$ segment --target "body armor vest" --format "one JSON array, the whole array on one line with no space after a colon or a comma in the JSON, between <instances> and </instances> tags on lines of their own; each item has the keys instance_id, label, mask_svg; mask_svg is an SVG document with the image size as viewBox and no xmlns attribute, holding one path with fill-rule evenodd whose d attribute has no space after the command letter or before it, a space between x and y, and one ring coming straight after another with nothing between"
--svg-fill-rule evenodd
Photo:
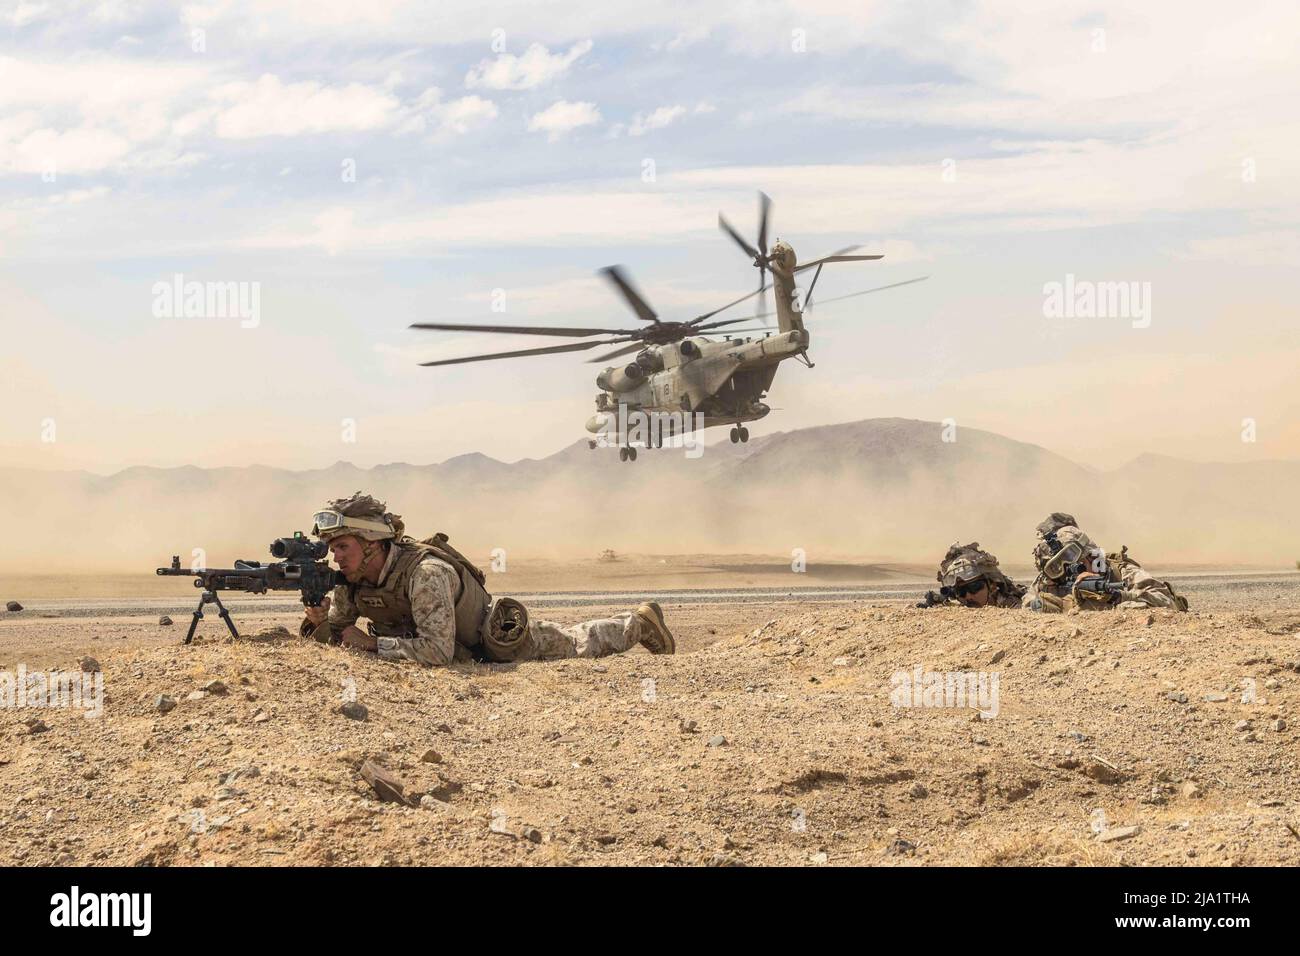
<instances>
[{"instance_id":1,"label":"body armor vest","mask_svg":"<svg viewBox=\"0 0 1300 956\"><path fill-rule=\"evenodd\" d=\"M446 535L440 534L423 542L404 537L390 545L398 552L391 570L382 585L376 586L363 582L348 585L350 597L360 614L370 620L370 632L373 636L406 637L413 635L415 627L408 591L410 576L420 562L433 556L449 564L456 572L459 580L454 607L456 642L470 648L477 647L482 639L481 631L492 600L484 588L485 575L449 544Z\"/></svg>"}]
</instances>

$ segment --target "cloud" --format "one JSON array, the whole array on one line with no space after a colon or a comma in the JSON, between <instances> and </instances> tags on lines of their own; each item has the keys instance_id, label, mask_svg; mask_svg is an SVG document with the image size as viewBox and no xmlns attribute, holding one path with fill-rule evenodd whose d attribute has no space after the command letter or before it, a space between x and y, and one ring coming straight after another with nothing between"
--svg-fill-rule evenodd
<instances>
[{"instance_id":1,"label":"cloud","mask_svg":"<svg viewBox=\"0 0 1300 956\"><path fill-rule=\"evenodd\" d=\"M492 102L473 95L448 102L439 111L439 118L444 128L458 133L462 133L491 121L498 116L498 109Z\"/></svg>"},{"instance_id":2,"label":"cloud","mask_svg":"<svg viewBox=\"0 0 1300 956\"><path fill-rule=\"evenodd\" d=\"M220 105L214 119L217 136L227 139L241 139L268 136L290 136L340 131L355 131L382 128L396 123L401 109L400 101L389 93L356 83L333 87L310 81L285 84L274 74L264 74L255 82L234 82L221 85L212 91L211 98Z\"/></svg>"},{"instance_id":3,"label":"cloud","mask_svg":"<svg viewBox=\"0 0 1300 956\"><path fill-rule=\"evenodd\" d=\"M54 194L48 197L47 201L52 204L62 203L73 204L92 200L108 194L109 190L107 186L98 186L88 189L70 190L66 192Z\"/></svg>"},{"instance_id":4,"label":"cloud","mask_svg":"<svg viewBox=\"0 0 1300 956\"><path fill-rule=\"evenodd\" d=\"M111 23L124 22L137 18L140 14L140 5L130 0L105 0L97 4L93 13L93 18L98 21Z\"/></svg>"},{"instance_id":5,"label":"cloud","mask_svg":"<svg viewBox=\"0 0 1300 956\"><path fill-rule=\"evenodd\" d=\"M131 143L113 132L84 127L60 131L48 128L34 129L11 137L5 135L4 124L0 122L0 170L17 173L44 173L48 174L93 172L109 166L125 157L131 148Z\"/></svg>"},{"instance_id":6,"label":"cloud","mask_svg":"<svg viewBox=\"0 0 1300 956\"><path fill-rule=\"evenodd\" d=\"M599 123L601 119L599 111L592 102L572 102L560 100L545 110L534 115L529 119L528 130L534 132L547 132L549 140L554 141L576 128Z\"/></svg>"},{"instance_id":7,"label":"cloud","mask_svg":"<svg viewBox=\"0 0 1300 956\"><path fill-rule=\"evenodd\" d=\"M409 209L409 204L376 203L358 207L355 224L350 210L338 209L325 229L317 202L302 203L301 208L281 209L270 215L275 224L259 223L230 245L244 249L340 248L345 242L350 249L401 250L422 255L459 247L602 242L616 236L622 241L666 242L690 233L714 235L717 210L714 196L617 191L582 182L570 188L511 194L489 199Z\"/></svg>"},{"instance_id":8,"label":"cloud","mask_svg":"<svg viewBox=\"0 0 1300 956\"><path fill-rule=\"evenodd\" d=\"M445 102L441 99L441 91L434 86L425 91L409 108L409 115L397 131L401 133L429 131L461 134L486 125L496 119L499 110L492 102L474 94Z\"/></svg>"},{"instance_id":9,"label":"cloud","mask_svg":"<svg viewBox=\"0 0 1300 956\"><path fill-rule=\"evenodd\" d=\"M75 115L87 123L98 125L131 120L133 113L151 112L193 95L195 86L211 80L212 72L206 64L159 62L152 63L131 59L96 56L72 58L0 57L0 108L11 109L26 107Z\"/></svg>"},{"instance_id":10,"label":"cloud","mask_svg":"<svg viewBox=\"0 0 1300 956\"><path fill-rule=\"evenodd\" d=\"M710 25L703 23L698 23L674 35L671 39L661 46L657 44L652 45L652 49L656 50L663 49L669 52L676 52L707 39L710 33Z\"/></svg>"},{"instance_id":11,"label":"cloud","mask_svg":"<svg viewBox=\"0 0 1300 956\"><path fill-rule=\"evenodd\" d=\"M354 228L355 213L349 209L334 207L321 212L312 221L317 230L317 240L329 255L335 255L347 245L351 238Z\"/></svg>"},{"instance_id":12,"label":"cloud","mask_svg":"<svg viewBox=\"0 0 1300 956\"><path fill-rule=\"evenodd\" d=\"M672 106L661 106L647 116L638 113L634 118L628 128L629 136L640 136L650 131L667 127L687 113L686 107L679 105Z\"/></svg>"},{"instance_id":13,"label":"cloud","mask_svg":"<svg viewBox=\"0 0 1300 956\"><path fill-rule=\"evenodd\" d=\"M922 70L920 82L818 83L796 86L776 110L835 122L947 127L967 131L1001 130L1064 136L1140 138L1162 129L1174 136L1188 135L1211 123L1219 128L1220 143L1231 137L1247 140L1273 125L1288 125L1281 97L1294 96L1296 40L1300 10L1248 4L1210 36L1186 17L1182 5L1166 0L1140 5L1099 4L1092 0L1063 0L1041 17L1021 18L1007 4L992 2L967 3L937 24L900 8L892 13L893 21L868 44L893 48ZM826 21L821 21L818 32L825 40Z\"/></svg>"},{"instance_id":14,"label":"cloud","mask_svg":"<svg viewBox=\"0 0 1300 956\"><path fill-rule=\"evenodd\" d=\"M526 90L535 88L553 80L567 71L572 64L592 49L593 43L589 38L575 44L564 54L551 54L545 46L537 43L531 44L522 56L503 53L492 59L485 59L469 70L465 77L465 86L470 89L481 88L496 90Z\"/></svg>"},{"instance_id":15,"label":"cloud","mask_svg":"<svg viewBox=\"0 0 1300 956\"><path fill-rule=\"evenodd\" d=\"M213 118L218 136L231 140L267 136L289 136L391 128L400 133L425 131L463 133L491 122L499 113L494 103L475 94L444 102L440 90L433 86L406 105L390 90L355 83L331 87L312 82L284 83L275 75L265 74L255 83L227 83L211 93L216 110L198 111L177 121L189 130Z\"/></svg>"},{"instance_id":16,"label":"cloud","mask_svg":"<svg viewBox=\"0 0 1300 956\"><path fill-rule=\"evenodd\" d=\"M8 17L11 25L16 28L20 28L45 16L48 9L48 4L23 2L16 5Z\"/></svg>"},{"instance_id":17,"label":"cloud","mask_svg":"<svg viewBox=\"0 0 1300 956\"><path fill-rule=\"evenodd\" d=\"M1188 241L1186 249L1179 254L1181 258L1196 260L1218 260L1246 266L1277 265L1282 266L1294 266L1300 262L1300 232L1294 231L1271 230L1260 232Z\"/></svg>"},{"instance_id":18,"label":"cloud","mask_svg":"<svg viewBox=\"0 0 1300 956\"><path fill-rule=\"evenodd\" d=\"M0 173L42 172L54 166L59 172L90 173L131 163L132 156L141 148L156 149L158 141L169 134L169 117L181 103L188 102L209 76L206 67L189 64L148 63L95 56L67 60L0 57Z\"/></svg>"},{"instance_id":19,"label":"cloud","mask_svg":"<svg viewBox=\"0 0 1300 956\"><path fill-rule=\"evenodd\" d=\"M288 81L269 71L252 80L229 78L229 66L206 62L154 62L94 55L54 59L0 56L0 175L49 172L85 174L109 170L120 172L193 166L209 154L188 146L192 140L240 140L382 130L462 133L491 122L498 115L496 105L475 94L444 102L436 87L406 102L393 87L352 82Z\"/></svg>"}]
</instances>

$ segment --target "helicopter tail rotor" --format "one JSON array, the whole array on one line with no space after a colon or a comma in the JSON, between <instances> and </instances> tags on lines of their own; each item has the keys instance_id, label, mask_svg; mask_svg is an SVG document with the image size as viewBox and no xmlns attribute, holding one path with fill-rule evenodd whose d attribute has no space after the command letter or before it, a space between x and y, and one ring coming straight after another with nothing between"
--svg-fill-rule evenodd
<instances>
[{"instance_id":1,"label":"helicopter tail rotor","mask_svg":"<svg viewBox=\"0 0 1300 956\"><path fill-rule=\"evenodd\" d=\"M720 212L718 219L720 229L730 236L759 270L760 284L756 293L760 297L756 307L756 314L766 311L766 282L767 274L770 270L771 258L767 245L768 229L771 205L771 199L764 193L759 191L759 223L756 248L745 240Z\"/></svg>"}]
</instances>

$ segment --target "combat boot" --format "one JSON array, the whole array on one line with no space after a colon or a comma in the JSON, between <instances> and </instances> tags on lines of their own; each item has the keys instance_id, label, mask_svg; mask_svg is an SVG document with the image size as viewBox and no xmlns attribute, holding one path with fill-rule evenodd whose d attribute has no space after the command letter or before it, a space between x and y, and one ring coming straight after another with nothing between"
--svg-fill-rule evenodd
<instances>
[{"instance_id":1,"label":"combat boot","mask_svg":"<svg viewBox=\"0 0 1300 956\"><path fill-rule=\"evenodd\" d=\"M643 634L639 642L653 654L675 654L675 641L665 622L661 608L656 602L650 601L642 604L636 611L636 615L641 621Z\"/></svg>"}]
</instances>

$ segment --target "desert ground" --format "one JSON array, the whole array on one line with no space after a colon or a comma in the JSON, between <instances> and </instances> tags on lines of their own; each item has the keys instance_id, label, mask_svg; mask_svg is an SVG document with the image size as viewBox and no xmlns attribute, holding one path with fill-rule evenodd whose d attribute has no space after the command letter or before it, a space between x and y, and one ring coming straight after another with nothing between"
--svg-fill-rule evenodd
<instances>
[{"instance_id":1,"label":"desert ground","mask_svg":"<svg viewBox=\"0 0 1300 956\"><path fill-rule=\"evenodd\" d=\"M29 865L479 864L836 865L1300 864L1297 732L1300 664L1300 574L1280 568L1160 567L1191 600L1191 613L1121 611L1041 616L1016 611L913 608L929 577L924 567L845 561L793 573L786 558L640 555L614 561L519 561L490 581L492 591L523 596L536 616L568 623L657 597L677 637L679 653L427 670L298 640L273 629L298 630L293 593L228 600L243 636L235 641L210 611L191 647L180 643L198 593L185 581L148 576L0 578L0 601L19 600L23 611L0 613L0 671L102 668L105 700L98 718L65 707L0 711L0 863ZM998 707L895 706L893 675L924 671L998 674ZM378 791L360 771L380 765L400 790Z\"/></svg>"}]
</instances>

